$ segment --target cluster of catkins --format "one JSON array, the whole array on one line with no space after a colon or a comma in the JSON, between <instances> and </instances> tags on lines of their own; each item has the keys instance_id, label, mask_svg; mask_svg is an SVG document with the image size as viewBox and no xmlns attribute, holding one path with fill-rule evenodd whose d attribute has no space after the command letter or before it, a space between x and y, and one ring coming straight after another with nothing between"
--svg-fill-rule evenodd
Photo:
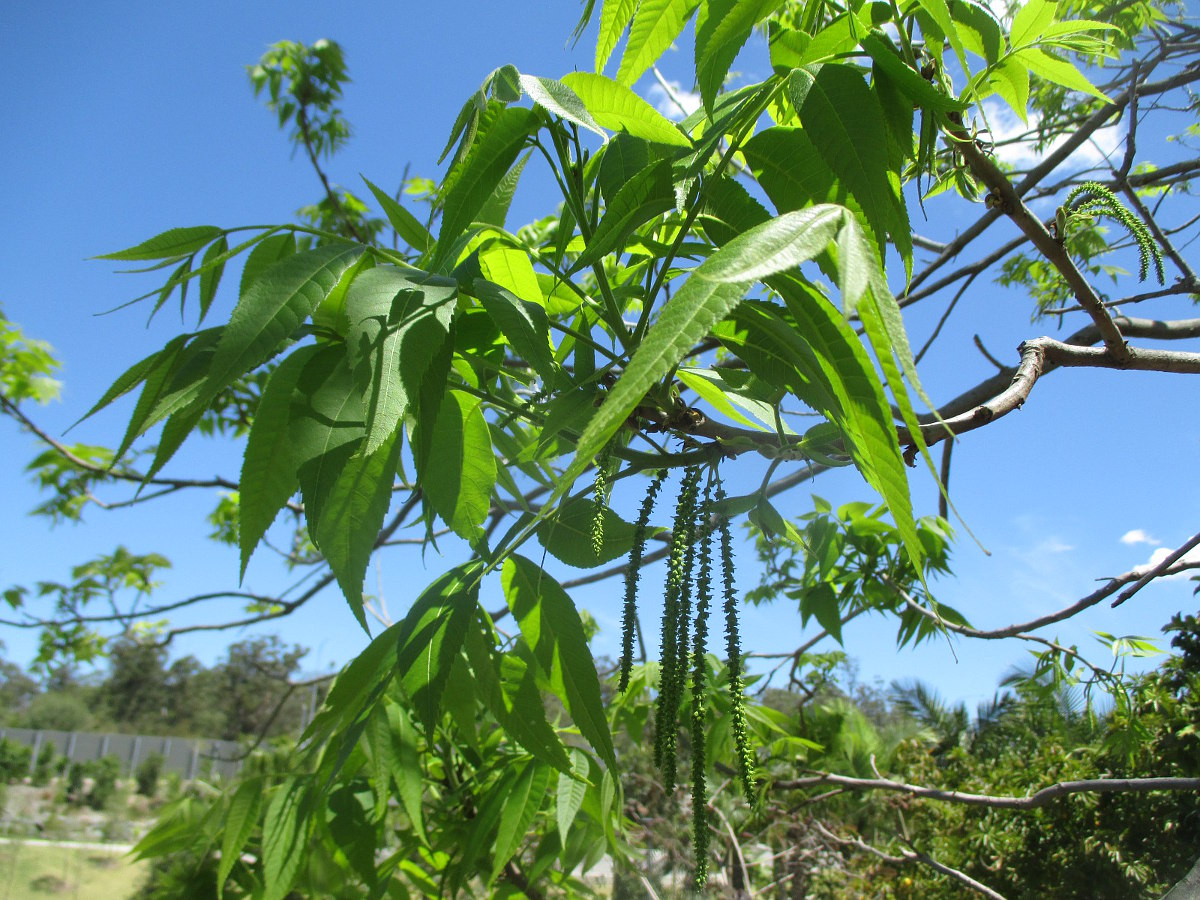
<instances>
[{"instance_id":1,"label":"cluster of catkins","mask_svg":"<svg viewBox=\"0 0 1200 900\"><path fill-rule=\"evenodd\" d=\"M661 672L655 719L654 759L663 776L664 789L669 792L677 785L677 743L680 705L690 677L691 709L689 728L692 758L693 841L696 860L696 886L703 887L707 878L708 837L706 728L708 715L706 648L709 616L713 601L712 587L714 538L719 537L723 608L725 617L732 727L741 785L748 802L754 803L753 776L754 759L749 744L744 701L738 615L734 581L732 540L728 518L718 512L725 495L718 475L711 469L701 489L702 467L693 465L684 471L677 500L671 533L661 640ZM625 586L619 691L628 689L632 667L637 592L650 517L667 473L661 470L652 478L636 521ZM596 488L598 519L601 495L607 497L607 486Z\"/></svg>"}]
</instances>

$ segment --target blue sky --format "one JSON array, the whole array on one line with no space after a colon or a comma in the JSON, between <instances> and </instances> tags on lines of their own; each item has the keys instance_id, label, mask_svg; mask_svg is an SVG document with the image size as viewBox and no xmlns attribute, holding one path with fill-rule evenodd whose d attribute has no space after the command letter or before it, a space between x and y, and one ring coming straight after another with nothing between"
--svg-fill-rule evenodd
<instances>
[{"instance_id":1,"label":"blue sky","mask_svg":"<svg viewBox=\"0 0 1200 900\"><path fill-rule=\"evenodd\" d=\"M229 226L287 221L296 208L319 199L319 184L249 88L244 70L275 40L332 38L344 46L352 78L342 105L356 136L329 166L332 179L363 194L359 173L391 190L408 164L412 175L437 175L436 160L460 104L493 68L510 62L524 72L553 77L591 64L589 36L572 51L566 43L580 8L562 0L525 0L517 5L461 3L448 7L408 3L357 3L350 13L317 3L103 4L14 4L6 16L9 83L0 100L6 124L0 166L8 181L0 227L0 305L30 336L50 341L63 361L64 401L37 412L47 430L60 435L130 363L154 350L179 329L179 319L167 310L147 329L142 308L96 316L154 286L144 277L115 275L113 266L85 258L130 245L172 226L209 223ZM1156 547L1176 547L1194 532L1200 490L1192 473L1200 438L1193 391L1182 376L1061 370L1039 383L1024 410L964 439L956 450L950 490L959 510L990 557L959 529L954 579L938 585L940 599L959 608L979 627L995 627L1060 608L1094 589L1096 577L1118 574L1148 560ZM7 499L0 524L0 587L66 577L70 566L123 542L136 552L160 551L175 561L161 599L237 585L236 559L203 539L212 497L176 498L139 510L88 513L86 525L51 530L24 515L39 499L21 468L36 446L6 420L0 423L0 488ZM846 628L847 648L868 680L922 676L951 697L974 701L991 695L999 674L1029 658L1023 646L934 643L897 654L888 622L858 620ZM959 307L920 369L932 396L945 401L992 372L970 343L980 333L992 352L1012 361L1017 343L1048 330L1029 321L1029 303L980 280ZM1173 611L1194 605L1189 581L1152 586L1118 611L1103 605L1081 623L1064 624L1050 635L1104 655L1089 639L1089 629L1154 636ZM313 648L305 666L316 671L347 661L364 639L338 595L328 591L291 619L271 626L287 640ZM783 603L746 611L745 644L759 651L786 650L805 639L794 609ZM443 563L431 557L385 556L379 576L394 617ZM239 448L196 438L171 463L176 474L236 476ZM613 653L620 586L614 582L575 594L606 628L597 650ZM130 406L121 404L72 431L70 440L115 444ZM971 222L982 208L957 205L915 225L920 232L942 237ZM870 497L857 475L843 471L813 488L836 502ZM518 194L511 223L547 212L553 202L533 177ZM240 632L181 639L175 649L212 662ZM33 649L30 634L0 628L8 657L27 663ZM913 470L913 493L920 514L934 511L937 496L927 476ZM256 558L246 580L252 590L278 588L280 574ZM922 343L943 309L915 309L910 324L914 344ZM809 493L797 490L777 504L787 515L805 512ZM661 64L668 77L683 77L688 54L682 50ZM748 53L738 65L749 78L765 61ZM226 313L234 299L224 292L217 302ZM207 611L211 618L235 612L228 606ZM1145 542L1120 540L1139 529ZM641 90L658 100L650 78Z\"/></svg>"}]
</instances>

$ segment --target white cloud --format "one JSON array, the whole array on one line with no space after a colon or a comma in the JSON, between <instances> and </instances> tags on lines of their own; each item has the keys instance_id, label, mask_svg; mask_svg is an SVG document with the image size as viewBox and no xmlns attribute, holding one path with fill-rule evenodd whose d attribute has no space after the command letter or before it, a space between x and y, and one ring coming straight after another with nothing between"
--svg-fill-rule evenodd
<instances>
[{"instance_id":1,"label":"white cloud","mask_svg":"<svg viewBox=\"0 0 1200 900\"><path fill-rule=\"evenodd\" d=\"M681 121L701 106L701 99L699 94L682 88L678 81L668 81L669 91L660 84L656 83L649 88L648 95L649 100L661 114L674 121Z\"/></svg>"},{"instance_id":2,"label":"white cloud","mask_svg":"<svg viewBox=\"0 0 1200 900\"><path fill-rule=\"evenodd\" d=\"M1126 545L1147 544L1153 546L1161 545L1161 541L1152 537L1142 529L1134 529L1127 532L1120 538L1120 542Z\"/></svg>"},{"instance_id":3,"label":"white cloud","mask_svg":"<svg viewBox=\"0 0 1200 900\"><path fill-rule=\"evenodd\" d=\"M1037 128L1041 116L1035 112L1030 112L1028 124L1023 123L1007 105L996 101L987 101L984 106L987 122L991 129L990 139L997 144L995 154L1001 160L1018 168L1027 168L1037 164L1042 158L1055 150L1067 139L1067 135L1059 136L1039 153L1027 142L1009 144L1003 143ZM1064 165L1068 169L1075 170L1093 167L1118 153L1122 145L1123 132L1113 125L1098 130L1068 157Z\"/></svg>"},{"instance_id":4,"label":"white cloud","mask_svg":"<svg viewBox=\"0 0 1200 900\"><path fill-rule=\"evenodd\" d=\"M1167 548L1160 547L1155 549L1147 562L1135 568L1135 572L1144 573L1159 564L1174 551ZM1179 561L1189 563L1200 564L1200 547L1195 547L1184 555ZM1191 577L1195 572L1184 571L1168 576L1163 576L1161 580L1176 580Z\"/></svg>"},{"instance_id":5,"label":"white cloud","mask_svg":"<svg viewBox=\"0 0 1200 900\"><path fill-rule=\"evenodd\" d=\"M1067 552L1075 549L1073 545L1070 545L1053 536L1051 536L1042 541L1034 550L1038 552L1055 554Z\"/></svg>"}]
</instances>

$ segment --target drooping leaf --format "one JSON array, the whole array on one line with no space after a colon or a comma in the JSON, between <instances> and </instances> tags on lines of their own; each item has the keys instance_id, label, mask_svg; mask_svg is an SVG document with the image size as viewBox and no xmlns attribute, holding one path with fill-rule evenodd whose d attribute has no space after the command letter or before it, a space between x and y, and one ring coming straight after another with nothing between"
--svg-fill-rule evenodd
<instances>
[{"instance_id":1,"label":"drooping leaf","mask_svg":"<svg viewBox=\"0 0 1200 900\"><path fill-rule=\"evenodd\" d=\"M782 5L783 0L709 0L701 4L696 23L695 58L696 79L705 108L711 112L714 100L721 88L732 64L756 25Z\"/></svg>"},{"instance_id":2,"label":"drooping leaf","mask_svg":"<svg viewBox=\"0 0 1200 900\"><path fill-rule=\"evenodd\" d=\"M593 416L577 443L575 459L564 475L556 492L556 498L561 497L623 424L649 391L679 363L683 358L740 300L749 283L729 283L713 281L703 276L705 262L698 267L663 307L658 318L634 353L630 363Z\"/></svg>"},{"instance_id":3,"label":"drooping leaf","mask_svg":"<svg viewBox=\"0 0 1200 900\"><path fill-rule=\"evenodd\" d=\"M599 32L597 38L595 58L595 71L601 74L626 27L632 19L640 0L603 0L600 17Z\"/></svg>"},{"instance_id":4,"label":"drooping leaf","mask_svg":"<svg viewBox=\"0 0 1200 900\"><path fill-rule=\"evenodd\" d=\"M199 321L203 321L215 297L224 269L224 261L215 262L228 253L228 246L225 236L223 235L208 247L202 259L199 277Z\"/></svg>"},{"instance_id":5,"label":"drooping leaf","mask_svg":"<svg viewBox=\"0 0 1200 900\"><path fill-rule=\"evenodd\" d=\"M448 278L392 266L378 266L356 279L347 293L346 312L350 325L347 337L352 365L366 401L367 432L367 453L372 453L394 433L412 405L418 402L421 389L428 379L437 375L429 368L448 340L458 283Z\"/></svg>"},{"instance_id":6,"label":"drooping leaf","mask_svg":"<svg viewBox=\"0 0 1200 900\"><path fill-rule=\"evenodd\" d=\"M420 254L424 254L430 250L435 242L432 236L421 222L407 209L396 200L363 176L363 179L376 198L393 228L402 240Z\"/></svg>"},{"instance_id":7,"label":"drooping leaf","mask_svg":"<svg viewBox=\"0 0 1200 900\"><path fill-rule=\"evenodd\" d=\"M386 701L385 706L394 746L393 756L395 767L392 774L396 782L401 803L414 828L414 832L423 840L425 833L422 801L424 790L422 761L420 757L416 731L407 711L397 703Z\"/></svg>"},{"instance_id":8,"label":"drooping leaf","mask_svg":"<svg viewBox=\"0 0 1200 900\"><path fill-rule=\"evenodd\" d=\"M481 699L508 735L533 756L561 772L570 772L571 764L564 744L548 721L543 697L537 686L535 665L529 664L514 651L497 654L490 627L477 620L468 630L465 646Z\"/></svg>"},{"instance_id":9,"label":"drooping leaf","mask_svg":"<svg viewBox=\"0 0 1200 900\"><path fill-rule=\"evenodd\" d=\"M848 193L855 198L882 252L889 234L908 266L911 259L911 232L904 203L889 180L888 129L879 102L856 68L843 64L827 63L819 67L794 70L789 78L789 88L803 127L825 163Z\"/></svg>"},{"instance_id":10,"label":"drooping leaf","mask_svg":"<svg viewBox=\"0 0 1200 900\"><path fill-rule=\"evenodd\" d=\"M441 226L433 264L435 270L448 261L449 250L483 207L503 177L516 160L527 138L537 126L539 115L533 110L520 107L491 108L471 150L461 164L461 169L453 179L444 198Z\"/></svg>"},{"instance_id":11,"label":"drooping leaf","mask_svg":"<svg viewBox=\"0 0 1200 900\"><path fill-rule=\"evenodd\" d=\"M675 197L671 163L662 159L630 178L609 203L584 251L575 262L573 269L577 271L598 262L604 255L620 248L633 230L674 207Z\"/></svg>"},{"instance_id":12,"label":"drooping leaf","mask_svg":"<svg viewBox=\"0 0 1200 900\"><path fill-rule=\"evenodd\" d=\"M589 768L589 763L586 753L574 747L571 751L571 773L560 772L558 776L556 796L556 823L561 842L565 845L569 830L582 805L587 788L585 779Z\"/></svg>"},{"instance_id":13,"label":"drooping leaf","mask_svg":"<svg viewBox=\"0 0 1200 900\"><path fill-rule=\"evenodd\" d=\"M216 239L224 235L224 230L215 226L194 226L183 228L174 228L161 233L141 243L123 250L94 257L98 259L125 261L141 261L180 258L197 252Z\"/></svg>"},{"instance_id":14,"label":"drooping leaf","mask_svg":"<svg viewBox=\"0 0 1200 900\"><path fill-rule=\"evenodd\" d=\"M497 838L493 850L493 866L489 883L494 882L509 861L517 852L526 838L526 834L535 816L546 799L551 769L533 760L527 765L514 785L508 790L500 818Z\"/></svg>"},{"instance_id":15,"label":"drooping leaf","mask_svg":"<svg viewBox=\"0 0 1200 900\"><path fill-rule=\"evenodd\" d=\"M496 479L496 463L492 447L489 428L483 416L478 399L459 391L447 391L444 395L431 438L431 445L437 449L418 468L424 494L433 508L452 530L470 544L477 545L483 538L482 524L489 512Z\"/></svg>"},{"instance_id":16,"label":"drooping leaf","mask_svg":"<svg viewBox=\"0 0 1200 900\"><path fill-rule=\"evenodd\" d=\"M263 895L266 900L283 900L290 890L305 854L312 825L309 806L308 783L295 777L287 779L274 789L263 824L263 859L265 882Z\"/></svg>"},{"instance_id":17,"label":"drooping leaf","mask_svg":"<svg viewBox=\"0 0 1200 900\"><path fill-rule=\"evenodd\" d=\"M473 289L483 307L507 340L516 354L527 363L547 383L552 383L557 370L549 344L549 320L544 309L535 303L528 302L499 286L488 281L476 279Z\"/></svg>"},{"instance_id":18,"label":"drooping leaf","mask_svg":"<svg viewBox=\"0 0 1200 900\"><path fill-rule=\"evenodd\" d=\"M592 529L596 514L595 500L589 497L579 497L566 502L555 513L540 524L537 530L538 539L550 554L564 563L580 568L591 568L624 556L633 545L634 526L608 507L603 510L603 540L598 554L591 539Z\"/></svg>"},{"instance_id":19,"label":"drooping leaf","mask_svg":"<svg viewBox=\"0 0 1200 900\"><path fill-rule=\"evenodd\" d=\"M655 143L688 148L692 143L678 127L627 86L601 75L583 72L573 72L562 77L561 82L571 88L584 104L596 123L604 128Z\"/></svg>"},{"instance_id":20,"label":"drooping leaf","mask_svg":"<svg viewBox=\"0 0 1200 900\"><path fill-rule=\"evenodd\" d=\"M874 31L861 39L861 45L878 67L894 80L899 89L915 104L935 112L962 111L965 107L964 103L938 89L905 62L887 36L882 31Z\"/></svg>"},{"instance_id":21,"label":"drooping leaf","mask_svg":"<svg viewBox=\"0 0 1200 900\"><path fill-rule=\"evenodd\" d=\"M223 889L235 863L239 860L253 829L257 825L263 802L263 783L261 778L247 778L239 784L231 800L223 821L220 863L218 867L217 884L218 897L223 897Z\"/></svg>"},{"instance_id":22,"label":"drooping leaf","mask_svg":"<svg viewBox=\"0 0 1200 900\"><path fill-rule=\"evenodd\" d=\"M771 282L783 296L805 339L812 347L823 377L837 405L823 411L843 431L856 466L867 481L883 497L918 571L923 554L911 508L906 470L892 418L891 409L879 378L857 336L832 304L809 287L784 275Z\"/></svg>"},{"instance_id":23,"label":"drooping leaf","mask_svg":"<svg viewBox=\"0 0 1200 900\"><path fill-rule=\"evenodd\" d=\"M697 7L699 0L641 0L635 13L616 78L623 85L632 86L641 76L671 45L681 32L685 24Z\"/></svg>"},{"instance_id":24,"label":"drooping leaf","mask_svg":"<svg viewBox=\"0 0 1200 900\"><path fill-rule=\"evenodd\" d=\"M334 573L346 599L364 631L368 630L363 607L362 587L367 566L389 506L402 443L398 428L378 447L371 451L365 443L351 458L340 471L323 501L320 516L311 537Z\"/></svg>"},{"instance_id":25,"label":"drooping leaf","mask_svg":"<svg viewBox=\"0 0 1200 900\"><path fill-rule=\"evenodd\" d=\"M340 346L325 347L313 356L301 373L294 393L288 431L304 504L305 517L310 535L319 531L326 506L340 474L363 443L365 432L361 397Z\"/></svg>"},{"instance_id":26,"label":"drooping leaf","mask_svg":"<svg viewBox=\"0 0 1200 900\"><path fill-rule=\"evenodd\" d=\"M343 273L360 259L364 249L356 245L338 242L285 258L266 269L250 285L237 304L216 348L202 389L194 402L195 408L207 407L213 398L236 379L269 359L337 285Z\"/></svg>"},{"instance_id":27,"label":"drooping leaf","mask_svg":"<svg viewBox=\"0 0 1200 900\"><path fill-rule=\"evenodd\" d=\"M600 692L598 675L578 612L570 598L553 578L533 562L515 554L506 560L502 572L502 581L507 602L520 626L522 634L555 692L563 702L580 732L613 771L616 767L615 753Z\"/></svg>"},{"instance_id":28,"label":"drooping leaf","mask_svg":"<svg viewBox=\"0 0 1200 900\"><path fill-rule=\"evenodd\" d=\"M293 352L273 371L263 391L247 440L240 477L238 526L240 555L240 573L243 577L251 555L279 512L299 487L298 464L292 451L289 427L293 397L302 372L319 348L315 345L308 345Z\"/></svg>"},{"instance_id":29,"label":"drooping leaf","mask_svg":"<svg viewBox=\"0 0 1200 900\"><path fill-rule=\"evenodd\" d=\"M452 663L461 650L471 618L477 608L481 563L474 561L457 566L436 579L417 599L399 627L396 670L428 737L433 735L441 715L443 693Z\"/></svg>"},{"instance_id":30,"label":"drooping leaf","mask_svg":"<svg viewBox=\"0 0 1200 900\"><path fill-rule=\"evenodd\" d=\"M798 210L812 203L835 202L843 203L846 199L844 191L804 128L777 126L763 130L746 142L742 151L755 177L779 212Z\"/></svg>"}]
</instances>

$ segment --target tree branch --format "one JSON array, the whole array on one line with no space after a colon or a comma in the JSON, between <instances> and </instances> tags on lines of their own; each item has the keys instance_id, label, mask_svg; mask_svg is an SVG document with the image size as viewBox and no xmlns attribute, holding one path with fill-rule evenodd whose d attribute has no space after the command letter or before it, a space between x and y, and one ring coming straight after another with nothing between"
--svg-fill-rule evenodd
<instances>
[{"instance_id":1,"label":"tree branch","mask_svg":"<svg viewBox=\"0 0 1200 900\"><path fill-rule=\"evenodd\" d=\"M774 790L791 790L830 785L836 785L858 791L882 790L908 794L913 797L987 808L1025 810L1041 808L1057 798L1076 793L1143 793L1155 791L1200 791L1200 778L1158 777L1119 779L1095 779L1055 783L1026 797L998 796L952 791L913 785L884 778L866 779L827 773L822 773L796 779L776 781L771 786Z\"/></svg>"}]
</instances>

